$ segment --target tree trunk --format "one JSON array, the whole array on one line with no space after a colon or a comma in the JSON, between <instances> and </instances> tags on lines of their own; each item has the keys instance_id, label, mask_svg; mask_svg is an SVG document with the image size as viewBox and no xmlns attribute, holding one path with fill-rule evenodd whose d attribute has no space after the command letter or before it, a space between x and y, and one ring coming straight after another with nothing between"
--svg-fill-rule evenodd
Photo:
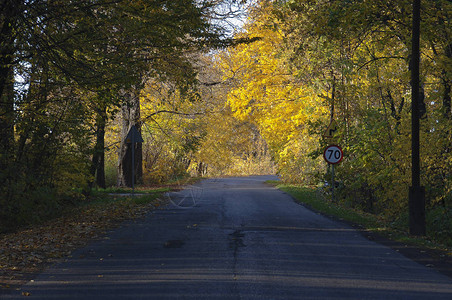
<instances>
[{"instance_id":1,"label":"tree trunk","mask_svg":"<svg viewBox=\"0 0 452 300\"><path fill-rule=\"evenodd\" d=\"M444 87L443 96L443 103L444 115L448 120L452 119L452 116L451 111L452 113L451 104L451 84L446 70L443 70L442 73L443 89ZM448 59L449 62L452 57L452 43L447 46L445 50L445 54Z\"/></svg>"},{"instance_id":2,"label":"tree trunk","mask_svg":"<svg viewBox=\"0 0 452 300\"><path fill-rule=\"evenodd\" d=\"M104 109L99 117L99 122L97 130L97 145L96 147L98 151L98 159L96 171L96 185L102 188L106 188L105 175L105 130L107 118L106 109Z\"/></svg>"},{"instance_id":3,"label":"tree trunk","mask_svg":"<svg viewBox=\"0 0 452 300\"><path fill-rule=\"evenodd\" d=\"M98 187L102 188L106 188L105 175L105 130L107 118L106 106L102 108L98 110L98 114L96 120L96 142L93 154L91 167L90 171L93 178L95 177L95 182ZM90 188L92 188L94 182L90 182Z\"/></svg>"},{"instance_id":4,"label":"tree trunk","mask_svg":"<svg viewBox=\"0 0 452 300\"><path fill-rule=\"evenodd\" d=\"M14 57L15 51L14 39L15 41L16 19L22 15L20 10L23 1L15 1L9 0L2 2L0 13L0 86L0 169L4 170L11 158L13 152L14 130L14 86L13 88L14 78L12 64Z\"/></svg>"},{"instance_id":5,"label":"tree trunk","mask_svg":"<svg viewBox=\"0 0 452 300\"><path fill-rule=\"evenodd\" d=\"M128 144L126 140L127 135L133 125L137 128L138 132L141 132L140 111L140 104L139 97L135 91L124 93L125 103L122 107L121 112L121 136L120 147L118 155L118 175L117 186L123 186L132 187L132 144L134 147L134 183L142 183L143 170L142 165L142 143Z\"/></svg>"},{"instance_id":6,"label":"tree trunk","mask_svg":"<svg viewBox=\"0 0 452 300\"><path fill-rule=\"evenodd\" d=\"M11 160L11 156L13 152L14 134L14 90L13 86L14 82L13 73L11 69L9 72L9 82L3 90L3 94L0 95L1 100L0 101L0 158L1 156L0 165L0 169L5 169L7 163Z\"/></svg>"},{"instance_id":7,"label":"tree trunk","mask_svg":"<svg viewBox=\"0 0 452 300\"><path fill-rule=\"evenodd\" d=\"M443 79L443 84L444 88L443 95L443 103L444 115L446 119L452 119L451 108L451 86L450 81L446 79Z\"/></svg>"}]
</instances>

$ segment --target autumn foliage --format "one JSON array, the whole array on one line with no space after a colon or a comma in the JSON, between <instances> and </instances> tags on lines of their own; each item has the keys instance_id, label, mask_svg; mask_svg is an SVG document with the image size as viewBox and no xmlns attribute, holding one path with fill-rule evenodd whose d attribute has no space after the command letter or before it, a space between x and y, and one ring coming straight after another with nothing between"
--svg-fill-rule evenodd
<instances>
[{"instance_id":1,"label":"autumn foliage","mask_svg":"<svg viewBox=\"0 0 452 300\"><path fill-rule=\"evenodd\" d=\"M248 22L241 36L261 37L258 42L233 48L219 55L220 62L225 78L234 84L228 95L228 104L237 119L255 123L268 144L283 180L294 182L313 183L330 180L326 166L320 155L327 144L338 143L345 151L345 159L336 169L341 202L347 206L388 217L406 225L408 189L411 175L410 82L411 1L405 1L268 1L262 0L251 10ZM446 237L451 228L450 219L452 200L452 177L451 92L452 62L450 14L452 6L448 1L425 1L422 8L421 65L421 144L422 184L426 186L431 234ZM338 129L333 139L325 139L322 135L332 119L337 121Z\"/></svg>"},{"instance_id":2,"label":"autumn foliage","mask_svg":"<svg viewBox=\"0 0 452 300\"><path fill-rule=\"evenodd\" d=\"M58 215L65 206L84 201L92 187L118 184L118 153L124 145L123 112L135 108L134 121L144 139L142 147L142 173L137 183L147 185L178 180L185 176L215 176L277 173L286 182L318 186L328 194L329 170L322 157L324 147L334 142L344 148L345 158L336 168L337 201L345 206L379 215L402 226L406 225L408 190L410 179L411 131L410 127L411 105L410 85L411 1L362 0L358 1L293 0L285 1L260 0L251 2L244 26L235 32L233 38L226 37L215 11L215 5L228 1L147 1L123 1L93 1L96 10L90 10L91 1L80 1L65 7L45 1L9 1L9 16L3 10L0 73L1 100L0 191L2 208L0 226L10 227L42 221ZM452 121L451 104L452 50L450 18L452 9L450 0L423 1L421 31L421 146L422 184L426 187L429 231L440 238L450 236L452 207ZM324 132L333 119L338 125L334 137L325 139ZM93 37L85 33L94 26L98 29ZM27 13L28 23L20 16Z\"/></svg>"}]
</instances>

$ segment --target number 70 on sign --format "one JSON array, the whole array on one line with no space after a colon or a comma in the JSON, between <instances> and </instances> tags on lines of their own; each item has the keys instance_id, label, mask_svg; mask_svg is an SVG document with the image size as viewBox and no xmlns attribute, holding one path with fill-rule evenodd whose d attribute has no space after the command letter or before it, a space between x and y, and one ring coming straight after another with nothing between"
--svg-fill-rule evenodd
<instances>
[{"instance_id":1,"label":"number 70 on sign","mask_svg":"<svg viewBox=\"0 0 452 300\"><path fill-rule=\"evenodd\" d=\"M326 147L323 154L325 161L329 163L330 164L337 164L341 162L343 158L343 152L341 148L339 146L335 145L331 145L327 147Z\"/></svg>"}]
</instances>

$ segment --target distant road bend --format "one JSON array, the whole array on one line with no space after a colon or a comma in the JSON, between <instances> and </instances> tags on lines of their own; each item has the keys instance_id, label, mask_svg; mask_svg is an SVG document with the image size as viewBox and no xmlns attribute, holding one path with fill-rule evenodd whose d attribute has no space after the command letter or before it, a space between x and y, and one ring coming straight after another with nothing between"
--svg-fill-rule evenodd
<instances>
[{"instance_id":1,"label":"distant road bend","mask_svg":"<svg viewBox=\"0 0 452 300\"><path fill-rule=\"evenodd\" d=\"M146 218L128 223L109 233L107 237L74 252L71 258L48 269L13 294L3 296L7 299L23 299L22 292L30 293L27 299L260 299L452 299L452 279L406 258L392 249L368 240L352 228L319 215L294 202L291 197L276 189L264 184L266 179L276 179L267 175L241 178L207 179L180 192L171 194L171 204L166 208L149 214Z\"/></svg>"}]
</instances>

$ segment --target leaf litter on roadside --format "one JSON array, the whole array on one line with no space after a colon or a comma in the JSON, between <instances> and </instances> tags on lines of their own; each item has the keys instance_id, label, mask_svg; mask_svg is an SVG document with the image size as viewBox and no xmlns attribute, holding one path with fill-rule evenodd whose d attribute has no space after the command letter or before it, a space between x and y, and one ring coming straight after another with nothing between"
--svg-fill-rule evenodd
<instances>
[{"instance_id":1,"label":"leaf litter on roadside","mask_svg":"<svg viewBox=\"0 0 452 300\"><path fill-rule=\"evenodd\" d=\"M146 204L137 204L127 199L122 200L105 205L96 205L78 209L69 215L64 216L41 225L13 233L0 235L0 289L16 288L25 282L34 273L38 272L51 263L57 260L70 255L73 250L86 244L91 240L105 234L107 230L119 225L122 221L140 218L150 211L162 205L163 200L158 199Z\"/></svg>"}]
</instances>

